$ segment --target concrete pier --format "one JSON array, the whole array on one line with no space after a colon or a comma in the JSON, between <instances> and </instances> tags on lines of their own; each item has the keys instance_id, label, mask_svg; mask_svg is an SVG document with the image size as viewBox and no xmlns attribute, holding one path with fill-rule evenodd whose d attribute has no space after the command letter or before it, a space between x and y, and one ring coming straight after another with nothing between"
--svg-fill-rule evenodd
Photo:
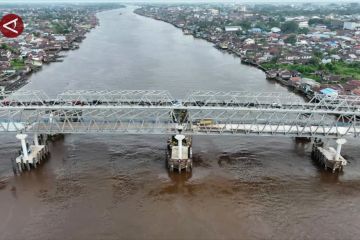
<instances>
[{"instance_id":1,"label":"concrete pier","mask_svg":"<svg viewBox=\"0 0 360 240\"><path fill-rule=\"evenodd\" d=\"M166 154L166 164L170 172L173 172L175 169L180 173L184 170L189 173L192 169L192 139L190 136L186 136L181 134L177 134L169 138L168 143Z\"/></svg>"},{"instance_id":2,"label":"concrete pier","mask_svg":"<svg viewBox=\"0 0 360 240\"><path fill-rule=\"evenodd\" d=\"M22 150L20 151L18 156L14 159L12 159L13 164L13 168L14 174L21 174L24 170L30 171L38 166L42 162L48 158L49 154L49 150L45 140L46 137L43 136L42 135L39 142L39 135L34 133L33 140L33 145L28 146L26 139L28 136L25 134L19 134L15 137L21 141Z\"/></svg>"},{"instance_id":3,"label":"concrete pier","mask_svg":"<svg viewBox=\"0 0 360 240\"><path fill-rule=\"evenodd\" d=\"M331 169L334 174L337 170L342 172L345 165L346 167L347 163L346 159L341 156L341 146L347 141L344 139L338 139L337 142L338 146L336 151L333 147L325 147L322 141L320 140L315 139L312 150L312 154L311 155L313 159L319 163L324 166L325 170L330 169Z\"/></svg>"}]
</instances>

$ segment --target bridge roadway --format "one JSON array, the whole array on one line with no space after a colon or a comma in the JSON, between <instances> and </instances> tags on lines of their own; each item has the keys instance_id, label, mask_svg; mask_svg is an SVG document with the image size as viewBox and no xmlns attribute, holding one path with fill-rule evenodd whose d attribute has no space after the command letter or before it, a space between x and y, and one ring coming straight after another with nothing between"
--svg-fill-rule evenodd
<instances>
[{"instance_id":1,"label":"bridge roadway","mask_svg":"<svg viewBox=\"0 0 360 240\"><path fill-rule=\"evenodd\" d=\"M87 91L67 91L52 98L39 91L23 91L4 93L0 96L0 132L28 132L53 134L58 133L109 133L132 134L176 134L180 128L184 134L195 135L258 135L263 136L270 135L281 136L338 138L343 137L358 137L360 132L360 98L353 96L339 96L335 98L323 98L315 97L308 102L287 94L267 93L198 91L192 93L182 100L176 100L166 91L151 90L147 91Z\"/></svg>"}]
</instances>

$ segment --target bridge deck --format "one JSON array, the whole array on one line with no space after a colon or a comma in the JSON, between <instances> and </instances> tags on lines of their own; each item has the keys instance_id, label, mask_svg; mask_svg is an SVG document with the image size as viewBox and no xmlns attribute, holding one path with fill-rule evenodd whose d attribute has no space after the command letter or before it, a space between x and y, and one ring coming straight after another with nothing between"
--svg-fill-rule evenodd
<instances>
[{"instance_id":1,"label":"bridge deck","mask_svg":"<svg viewBox=\"0 0 360 240\"><path fill-rule=\"evenodd\" d=\"M140 134L175 134L181 126L185 134L200 135L265 135L288 136L321 137L341 137L345 136L358 137L360 130L360 98L351 96L340 96L336 98L315 98L308 102L286 95L278 95L270 93L256 94L245 92L218 93L214 92L196 92L191 94L182 101L173 99L167 91L69 91L52 98L38 92L25 92L7 93L0 97L0 131L11 132L70 133L103 133Z\"/></svg>"}]
</instances>

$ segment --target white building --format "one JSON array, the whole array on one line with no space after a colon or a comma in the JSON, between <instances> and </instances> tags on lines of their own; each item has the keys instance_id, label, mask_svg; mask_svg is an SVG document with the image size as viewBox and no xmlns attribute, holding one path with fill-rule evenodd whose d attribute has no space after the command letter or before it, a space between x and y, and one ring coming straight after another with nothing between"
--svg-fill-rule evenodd
<instances>
[{"instance_id":1,"label":"white building","mask_svg":"<svg viewBox=\"0 0 360 240\"><path fill-rule=\"evenodd\" d=\"M210 12L214 15L219 15L219 10L217 9L210 9Z\"/></svg>"},{"instance_id":2,"label":"white building","mask_svg":"<svg viewBox=\"0 0 360 240\"><path fill-rule=\"evenodd\" d=\"M325 58L323 59L322 59L321 63L322 61L322 65L323 64L331 63L333 61L329 58Z\"/></svg>"},{"instance_id":3,"label":"white building","mask_svg":"<svg viewBox=\"0 0 360 240\"><path fill-rule=\"evenodd\" d=\"M309 21L301 21L303 22L299 22L299 28L308 28L309 27L308 22Z\"/></svg>"},{"instance_id":4,"label":"white building","mask_svg":"<svg viewBox=\"0 0 360 240\"><path fill-rule=\"evenodd\" d=\"M327 26L322 24L319 24L315 26L315 30L320 31L322 31L327 30Z\"/></svg>"},{"instance_id":5,"label":"white building","mask_svg":"<svg viewBox=\"0 0 360 240\"><path fill-rule=\"evenodd\" d=\"M66 41L66 37L63 35L53 35L53 36L56 42L57 41Z\"/></svg>"},{"instance_id":6,"label":"white building","mask_svg":"<svg viewBox=\"0 0 360 240\"><path fill-rule=\"evenodd\" d=\"M277 33L281 32L281 29L277 27L273 27L272 29L271 27L271 32L273 33Z\"/></svg>"},{"instance_id":7,"label":"white building","mask_svg":"<svg viewBox=\"0 0 360 240\"><path fill-rule=\"evenodd\" d=\"M338 91L335 90L331 88L327 88L320 90L320 93L316 96L321 99L322 98L328 98L332 99L337 97L338 95Z\"/></svg>"},{"instance_id":8,"label":"white building","mask_svg":"<svg viewBox=\"0 0 360 240\"><path fill-rule=\"evenodd\" d=\"M245 5L243 5L239 7L239 11L243 12L247 12L245 11L247 10Z\"/></svg>"},{"instance_id":9,"label":"white building","mask_svg":"<svg viewBox=\"0 0 360 240\"><path fill-rule=\"evenodd\" d=\"M358 26L359 28L359 24L358 24L354 22L344 22L343 29L350 30L355 30Z\"/></svg>"},{"instance_id":10,"label":"white building","mask_svg":"<svg viewBox=\"0 0 360 240\"><path fill-rule=\"evenodd\" d=\"M255 40L250 38L249 38L245 40L244 43L246 45L250 45L255 44Z\"/></svg>"},{"instance_id":11,"label":"white building","mask_svg":"<svg viewBox=\"0 0 360 240\"><path fill-rule=\"evenodd\" d=\"M225 31L228 32L232 32L241 31L242 30L241 26L225 26Z\"/></svg>"}]
</instances>

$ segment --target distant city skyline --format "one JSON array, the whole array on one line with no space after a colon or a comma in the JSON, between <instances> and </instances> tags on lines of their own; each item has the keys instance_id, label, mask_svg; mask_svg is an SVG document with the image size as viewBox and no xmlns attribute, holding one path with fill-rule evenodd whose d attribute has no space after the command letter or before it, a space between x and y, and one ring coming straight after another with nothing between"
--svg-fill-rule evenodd
<instances>
[{"instance_id":1,"label":"distant city skyline","mask_svg":"<svg viewBox=\"0 0 360 240\"><path fill-rule=\"evenodd\" d=\"M42 3L46 2L50 3L59 2L69 3L94 2L108 2L131 3L152 3L150 2L159 3L215 3L236 3L240 4L242 3L246 4L257 3L302 3L306 2L317 3L337 3L339 2L344 3L348 3L355 2L360 3L360 0L317 0L313 1L309 0L227 0L223 1L215 0L128 0L124 1L118 0L5 0L1 3L19 3L17 2L26 3L32 2L35 3Z\"/></svg>"}]
</instances>

